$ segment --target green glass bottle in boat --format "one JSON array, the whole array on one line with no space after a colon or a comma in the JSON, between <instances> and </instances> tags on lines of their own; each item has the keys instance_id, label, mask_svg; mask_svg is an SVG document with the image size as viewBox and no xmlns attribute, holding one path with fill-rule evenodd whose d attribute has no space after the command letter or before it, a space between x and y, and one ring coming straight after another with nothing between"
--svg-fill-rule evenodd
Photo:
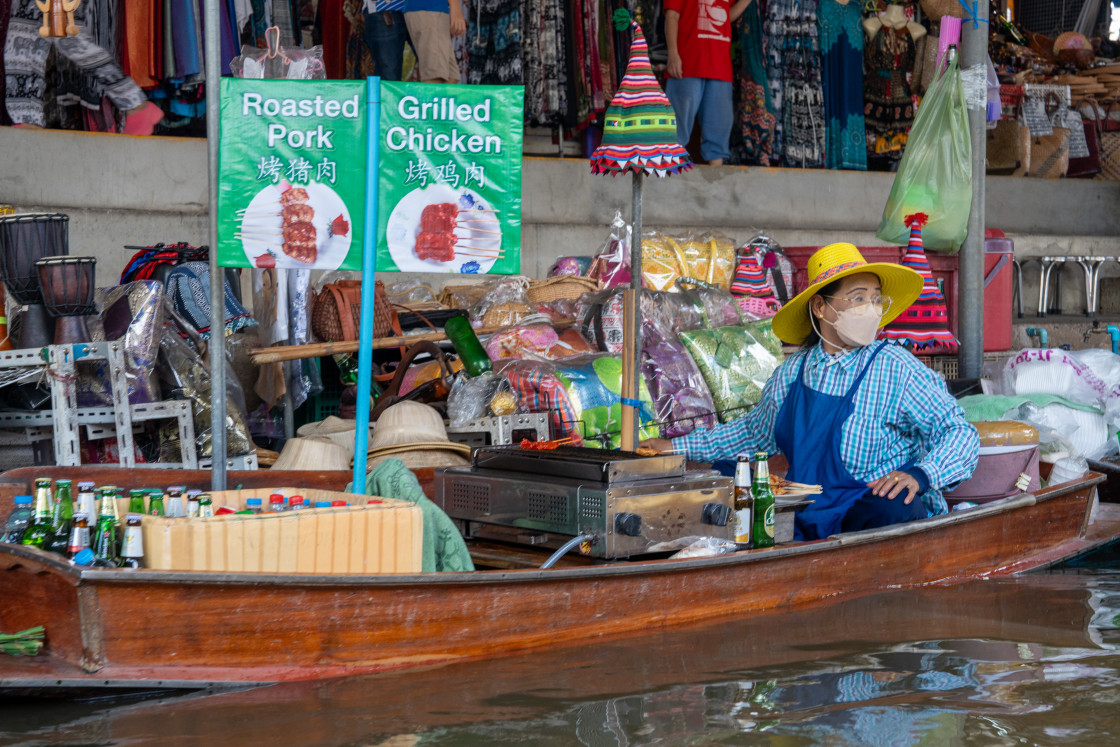
<instances>
[{"instance_id":1,"label":"green glass bottle in boat","mask_svg":"<svg viewBox=\"0 0 1120 747\"><path fill-rule=\"evenodd\" d=\"M62 555L67 555L74 514L70 480L61 479L56 482L51 526L52 538L45 548L52 552Z\"/></svg>"},{"instance_id":2,"label":"green glass bottle in boat","mask_svg":"<svg viewBox=\"0 0 1120 747\"><path fill-rule=\"evenodd\" d=\"M52 536L52 503L50 493L51 480L47 478L37 478L35 482L36 488L35 512L33 521L24 534L22 544L45 549Z\"/></svg>"}]
</instances>

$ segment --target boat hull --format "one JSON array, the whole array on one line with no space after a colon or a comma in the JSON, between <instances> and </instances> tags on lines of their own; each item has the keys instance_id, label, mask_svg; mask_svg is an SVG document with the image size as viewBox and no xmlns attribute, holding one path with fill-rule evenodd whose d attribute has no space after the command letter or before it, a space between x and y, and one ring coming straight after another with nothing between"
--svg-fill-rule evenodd
<instances>
[{"instance_id":1,"label":"boat hull","mask_svg":"<svg viewBox=\"0 0 1120 747\"><path fill-rule=\"evenodd\" d=\"M357 577L83 570L35 549L0 545L0 630L10 632L41 624L46 625L50 665L37 661L0 660L0 686L8 687L21 678L147 680L206 683L269 682L384 671L496 656L573 642L833 601L848 595L1016 573L1048 565L1115 537L1120 519L1110 507L1088 533L1093 492L1101 477L1093 476L1039 494L1007 499L971 511L815 542L694 560L657 560L563 569Z\"/></svg>"}]
</instances>

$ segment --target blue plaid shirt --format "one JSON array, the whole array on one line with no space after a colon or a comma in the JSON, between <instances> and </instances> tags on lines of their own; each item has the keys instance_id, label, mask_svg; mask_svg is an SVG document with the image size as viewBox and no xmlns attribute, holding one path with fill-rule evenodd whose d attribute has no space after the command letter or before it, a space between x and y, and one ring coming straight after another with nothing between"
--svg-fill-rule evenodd
<instances>
[{"instance_id":1,"label":"blue plaid shirt","mask_svg":"<svg viewBox=\"0 0 1120 747\"><path fill-rule=\"evenodd\" d=\"M931 489L920 498L931 516L947 512L941 489L950 489L970 477L977 463L980 443L976 429L965 420L963 411L938 377L906 349L891 344L875 358L854 399L854 411L842 427L841 458L854 478L869 483L912 461L928 476ZM671 441L677 451L693 459L711 462L757 451L778 452L774 435L777 416L803 359L806 355L805 382L812 389L834 397L845 395L876 346L872 345L832 357L819 346L790 355L766 383L760 402L752 411L724 425L709 429L700 429Z\"/></svg>"}]
</instances>

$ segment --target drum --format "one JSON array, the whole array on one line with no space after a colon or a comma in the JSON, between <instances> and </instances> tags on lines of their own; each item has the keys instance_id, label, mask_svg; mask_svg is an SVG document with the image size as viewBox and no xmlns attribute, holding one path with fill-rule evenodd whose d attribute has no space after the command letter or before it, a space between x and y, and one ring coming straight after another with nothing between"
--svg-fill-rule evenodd
<instances>
[{"instance_id":1,"label":"drum","mask_svg":"<svg viewBox=\"0 0 1120 747\"><path fill-rule=\"evenodd\" d=\"M40 259L35 263L45 306L50 314L56 318L54 338L55 344L70 344L90 341L85 317L96 312L94 300L96 259L92 257L79 257L59 256Z\"/></svg>"},{"instance_id":2,"label":"drum","mask_svg":"<svg viewBox=\"0 0 1120 747\"><path fill-rule=\"evenodd\" d=\"M19 214L0 217L0 272L10 292L19 304L42 304L39 277L35 267L35 262L44 257L69 255L68 232L69 216L64 214Z\"/></svg>"}]
</instances>

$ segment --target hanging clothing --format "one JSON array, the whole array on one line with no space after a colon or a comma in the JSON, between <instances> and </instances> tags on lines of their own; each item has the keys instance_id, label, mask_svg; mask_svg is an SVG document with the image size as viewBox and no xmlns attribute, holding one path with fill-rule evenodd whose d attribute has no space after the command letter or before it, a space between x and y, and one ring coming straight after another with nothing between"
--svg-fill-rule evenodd
<instances>
[{"instance_id":1,"label":"hanging clothing","mask_svg":"<svg viewBox=\"0 0 1120 747\"><path fill-rule=\"evenodd\" d=\"M567 110L567 85L568 81L564 24L565 16L562 0L527 0L521 18L522 70L525 88L526 121L534 124L545 125L559 123Z\"/></svg>"},{"instance_id":2,"label":"hanging clothing","mask_svg":"<svg viewBox=\"0 0 1120 747\"><path fill-rule=\"evenodd\" d=\"M789 17L782 49L782 81L784 104L782 112L783 132L782 164L787 167L820 168L824 166L824 154L826 127L824 116L824 94L821 79L821 60L817 31L817 0L799 0L796 14Z\"/></svg>"},{"instance_id":3,"label":"hanging clothing","mask_svg":"<svg viewBox=\"0 0 1120 747\"><path fill-rule=\"evenodd\" d=\"M11 13L12 0L0 0L0 84L6 80L4 60L4 50ZM10 126L12 123L7 113L6 102L6 85L0 85L0 122L0 126Z\"/></svg>"},{"instance_id":4,"label":"hanging clothing","mask_svg":"<svg viewBox=\"0 0 1120 747\"><path fill-rule=\"evenodd\" d=\"M906 25L897 29L883 25L867 44L865 52L864 107L868 153L900 158L914 119L914 108L910 84L906 76L914 69L916 43Z\"/></svg>"},{"instance_id":5,"label":"hanging clothing","mask_svg":"<svg viewBox=\"0 0 1120 747\"><path fill-rule=\"evenodd\" d=\"M469 61L467 82L471 84L518 85L522 84L521 30L520 0L474 0L475 6L470 14L468 34Z\"/></svg>"},{"instance_id":6,"label":"hanging clothing","mask_svg":"<svg viewBox=\"0 0 1120 747\"><path fill-rule=\"evenodd\" d=\"M143 107L148 101L144 94L134 82L124 74L107 51L93 42L84 31L78 35L53 39L43 38L39 34L41 15L34 0L13 0L11 15L4 50L6 98L5 102L9 116L15 124L27 123L45 126L44 99L46 92L45 64L52 45L71 62L99 84L113 104L122 112ZM93 106L100 106L100 99Z\"/></svg>"},{"instance_id":7,"label":"hanging clothing","mask_svg":"<svg viewBox=\"0 0 1120 747\"><path fill-rule=\"evenodd\" d=\"M750 3L738 20L734 31L732 52L734 85L734 108L737 119L737 127L733 129L731 150L733 161L739 164L769 166L773 159L773 148L777 122L774 114L764 56L760 3L756 0Z\"/></svg>"},{"instance_id":8,"label":"hanging clothing","mask_svg":"<svg viewBox=\"0 0 1120 747\"><path fill-rule=\"evenodd\" d=\"M831 169L867 170L862 81L864 37L860 4L854 0L842 5L836 0L822 0L818 16L820 44L822 59L822 75L827 123L826 166Z\"/></svg>"}]
</instances>

